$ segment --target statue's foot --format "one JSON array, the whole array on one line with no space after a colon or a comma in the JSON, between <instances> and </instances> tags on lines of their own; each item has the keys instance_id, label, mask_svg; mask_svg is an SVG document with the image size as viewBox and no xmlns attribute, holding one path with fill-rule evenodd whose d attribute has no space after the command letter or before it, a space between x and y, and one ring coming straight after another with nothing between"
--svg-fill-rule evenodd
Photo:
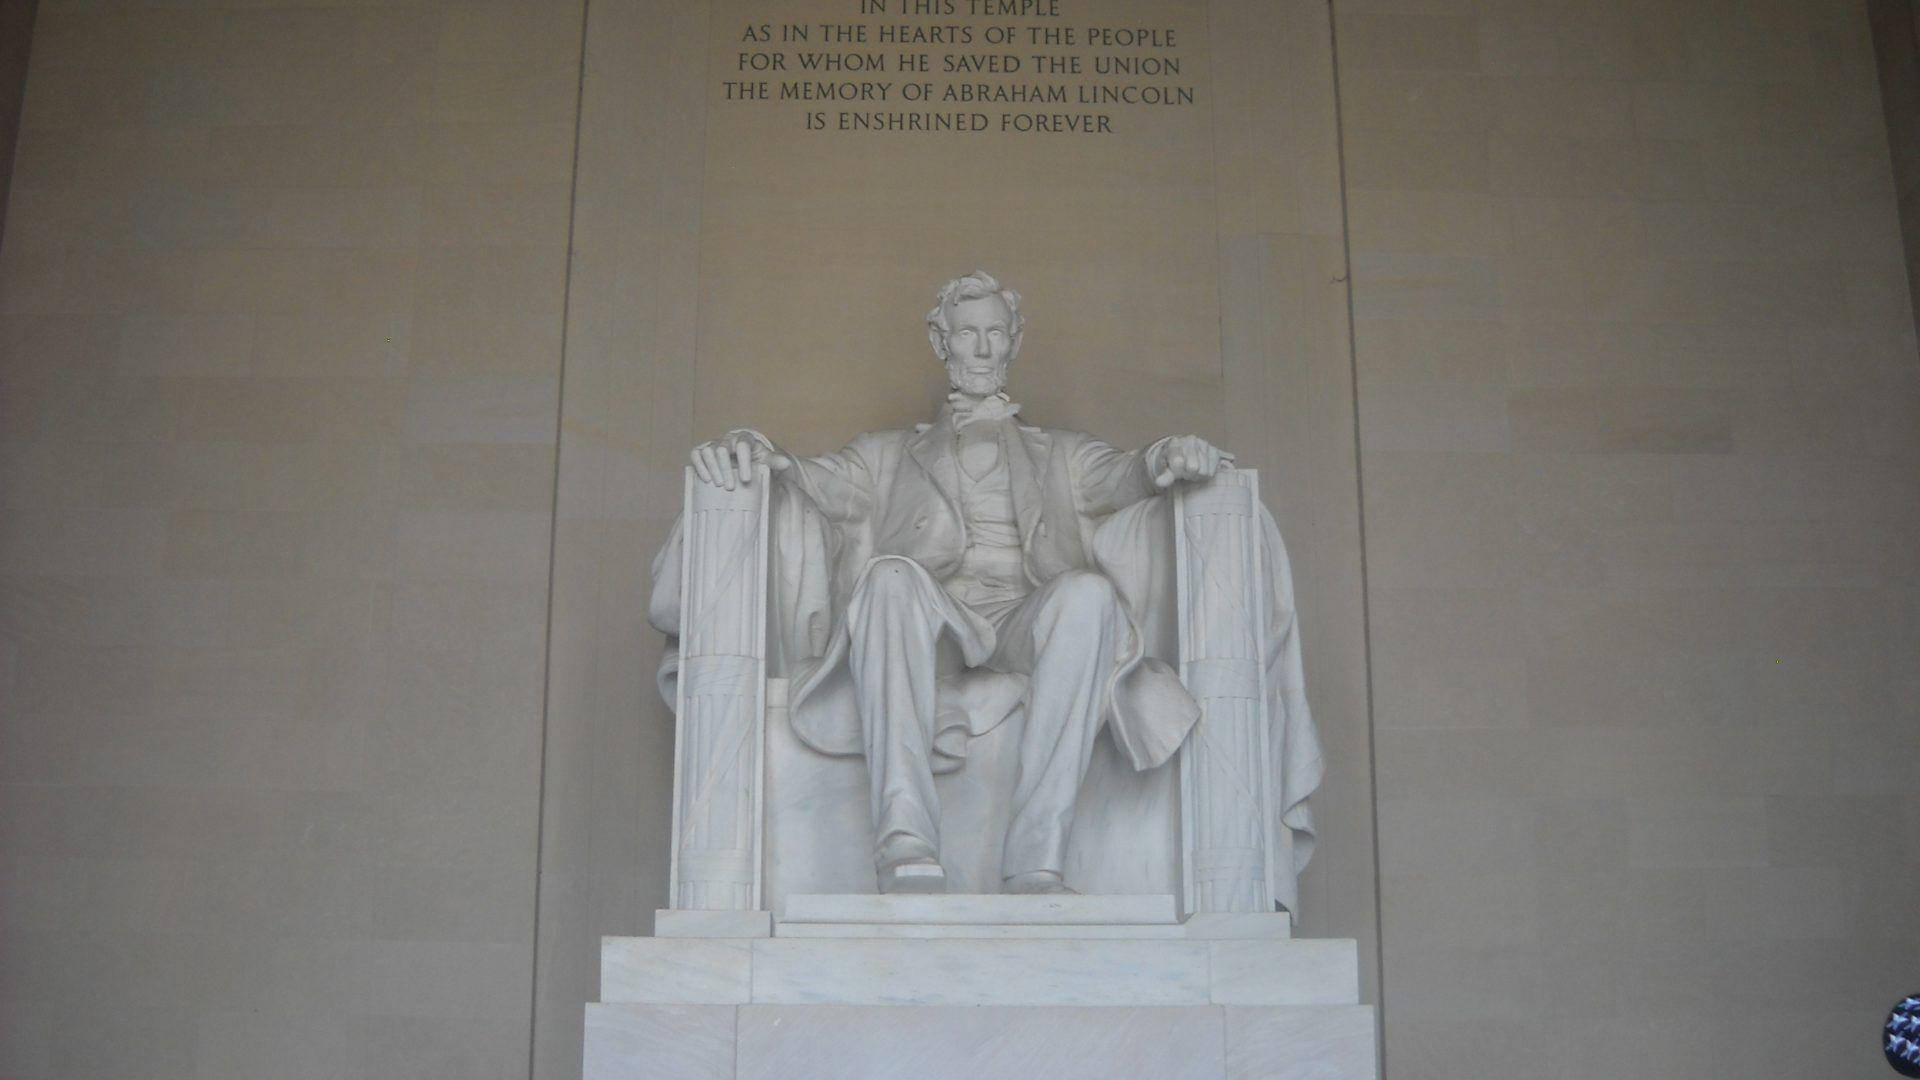
<instances>
[{"instance_id":1,"label":"statue's foot","mask_svg":"<svg viewBox=\"0 0 1920 1080\"><path fill-rule=\"evenodd\" d=\"M1066 884L1059 872L1048 870L1038 870L1019 873L1003 880L1003 892L1011 894L1046 895L1078 895L1077 891Z\"/></svg>"},{"instance_id":2,"label":"statue's foot","mask_svg":"<svg viewBox=\"0 0 1920 1080\"><path fill-rule=\"evenodd\" d=\"M946 892L946 874L937 859L921 857L909 859L887 865L880 869L878 877L879 891L886 894L899 893L937 894Z\"/></svg>"}]
</instances>

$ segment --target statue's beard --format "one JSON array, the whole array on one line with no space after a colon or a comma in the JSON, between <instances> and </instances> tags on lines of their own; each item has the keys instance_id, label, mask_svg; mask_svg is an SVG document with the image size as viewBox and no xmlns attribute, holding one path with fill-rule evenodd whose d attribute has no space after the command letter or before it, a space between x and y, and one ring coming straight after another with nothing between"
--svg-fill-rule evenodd
<instances>
[{"instance_id":1,"label":"statue's beard","mask_svg":"<svg viewBox=\"0 0 1920 1080\"><path fill-rule=\"evenodd\" d=\"M983 397L997 393L1005 386L1007 379L1006 365L1000 365L988 372L971 371L961 363L955 362L948 365L950 383L956 389L966 394Z\"/></svg>"}]
</instances>

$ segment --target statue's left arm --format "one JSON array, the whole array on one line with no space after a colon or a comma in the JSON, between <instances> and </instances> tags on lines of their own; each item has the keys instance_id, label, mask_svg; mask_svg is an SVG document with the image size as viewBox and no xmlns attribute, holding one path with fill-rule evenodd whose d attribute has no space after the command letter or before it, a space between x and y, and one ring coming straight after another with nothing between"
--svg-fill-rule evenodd
<instances>
[{"instance_id":1,"label":"statue's left arm","mask_svg":"<svg viewBox=\"0 0 1920 1080\"><path fill-rule=\"evenodd\" d=\"M1093 437L1084 437L1075 449L1072 468L1084 510L1095 515L1111 513L1156 494L1178 481L1211 479L1221 467L1231 463L1235 457L1195 435L1167 436L1137 451L1122 451Z\"/></svg>"}]
</instances>

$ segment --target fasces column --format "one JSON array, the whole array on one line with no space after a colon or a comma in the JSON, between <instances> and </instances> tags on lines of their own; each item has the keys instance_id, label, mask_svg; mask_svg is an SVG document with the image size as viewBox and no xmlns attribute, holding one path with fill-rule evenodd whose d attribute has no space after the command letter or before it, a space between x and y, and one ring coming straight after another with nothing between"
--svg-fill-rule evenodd
<instances>
[{"instance_id":1,"label":"fasces column","mask_svg":"<svg viewBox=\"0 0 1920 1080\"><path fill-rule=\"evenodd\" d=\"M1181 678L1200 705L1203 715L1181 751L1180 776L1184 899L1187 912L1272 912L1268 731L1268 715L1264 680L1266 584L1256 472L1228 469L1206 485L1185 485L1176 495L1176 548Z\"/></svg>"},{"instance_id":2,"label":"fasces column","mask_svg":"<svg viewBox=\"0 0 1920 1080\"><path fill-rule=\"evenodd\" d=\"M680 655L676 710L673 842L670 894L672 908L750 910L759 907L764 722L767 646L766 617L768 559L768 472L760 465L752 483L730 490L700 481L691 468L686 471L682 552Z\"/></svg>"}]
</instances>

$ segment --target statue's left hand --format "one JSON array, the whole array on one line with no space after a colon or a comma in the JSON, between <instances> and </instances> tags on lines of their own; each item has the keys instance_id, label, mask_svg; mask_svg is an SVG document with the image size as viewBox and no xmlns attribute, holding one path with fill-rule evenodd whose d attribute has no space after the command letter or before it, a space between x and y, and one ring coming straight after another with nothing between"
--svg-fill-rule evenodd
<instances>
[{"instance_id":1,"label":"statue's left hand","mask_svg":"<svg viewBox=\"0 0 1920 1080\"><path fill-rule=\"evenodd\" d=\"M697 446L691 454L692 465L701 481L730 490L751 484L755 465L766 464L774 474L792 467L792 458L774 446L766 437L751 429L736 429L719 438Z\"/></svg>"},{"instance_id":2,"label":"statue's left hand","mask_svg":"<svg viewBox=\"0 0 1920 1080\"><path fill-rule=\"evenodd\" d=\"M1164 489L1179 481L1205 480L1213 478L1221 467L1235 462L1235 456L1214 446L1196 434L1169 437L1156 447L1157 452L1148 463L1154 471L1154 483L1157 488Z\"/></svg>"}]
</instances>

